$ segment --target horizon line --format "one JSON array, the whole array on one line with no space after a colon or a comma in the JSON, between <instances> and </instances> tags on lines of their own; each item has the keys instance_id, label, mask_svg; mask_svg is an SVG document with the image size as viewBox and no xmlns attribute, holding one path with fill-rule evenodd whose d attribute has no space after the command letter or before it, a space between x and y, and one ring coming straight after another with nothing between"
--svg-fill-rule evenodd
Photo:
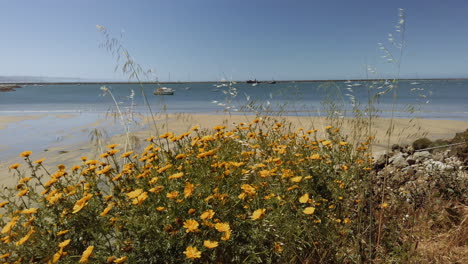
<instances>
[{"instance_id":1,"label":"horizon line","mask_svg":"<svg viewBox=\"0 0 468 264\"><path fill-rule=\"evenodd\" d=\"M81 81L59 82L51 82L43 81L39 82L35 81L25 82L16 82L12 81L6 82L0 82L0 85L10 85L14 84L18 85L41 84L57 85L64 84L140 84L138 83L147 84L175 84L198 83L227 83L231 82L242 83L248 82L244 80L240 81L238 80L230 81L226 80L224 81L172 81L174 82L166 81L144 81L140 82L134 81ZM273 80L274 82L279 83L287 83L294 82L298 83L309 82L344 82L348 81L355 82L391 80L432 80L468 80L466 76L465 78L400 78L396 79L392 78L358 79L334 79L312 80ZM255 80L261 83L267 83L272 82L272 80Z\"/></svg>"}]
</instances>

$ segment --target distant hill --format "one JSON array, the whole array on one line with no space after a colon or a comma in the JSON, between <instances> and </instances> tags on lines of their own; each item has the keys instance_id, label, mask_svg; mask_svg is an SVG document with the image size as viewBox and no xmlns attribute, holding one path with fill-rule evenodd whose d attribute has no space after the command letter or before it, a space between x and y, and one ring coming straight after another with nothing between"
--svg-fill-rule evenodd
<instances>
[{"instance_id":1,"label":"distant hill","mask_svg":"<svg viewBox=\"0 0 468 264\"><path fill-rule=\"evenodd\" d=\"M0 83L13 83L20 82L18 83L33 82L75 82L86 81L80 78L64 77L53 77L33 76L0 76ZM85 80L88 81L90 80Z\"/></svg>"}]
</instances>

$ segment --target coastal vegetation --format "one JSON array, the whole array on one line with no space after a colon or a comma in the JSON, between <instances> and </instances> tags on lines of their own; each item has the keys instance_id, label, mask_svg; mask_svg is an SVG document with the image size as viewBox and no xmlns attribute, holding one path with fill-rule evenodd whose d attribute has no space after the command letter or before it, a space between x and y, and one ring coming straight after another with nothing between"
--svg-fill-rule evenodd
<instances>
[{"instance_id":1,"label":"coastal vegetation","mask_svg":"<svg viewBox=\"0 0 468 264\"><path fill-rule=\"evenodd\" d=\"M253 114L247 122L225 123L210 127L195 127L176 134L163 124L168 119L163 100L158 111L147 104L153 135L138 147L132 133L133 112L131 106L126 113L114 97L111 89L102 86L101 91L110 96L115 107L115 115L126 131L121 142L106 145L99 130L90 133L97 152L96 156L82 156L69 167L59 163L52 171L41 156L26 150L18 155L25 161L10 165L10 174L18 180L15 186L4 189L0 196L0 259L6 263L404 263L433 263L464 262L467 250L466 161L459 154L449 156L448 152L428 153L424 148L444 146L443 141L436 144L427 139L416 141L413 146L390 146L390 138L396 134L406 137L405 131L396 131L393 113L386 135L376 135L374 128L379 111L378 104L381 97L390 95L393 100L392 113L396 112L399 85L398 76L404 45L404 12L400 10L397 28L401 40L389 39L400 56L394 56L390 49L380 45L386 57L397 69L394 79L367 82L363 88L368 92L368 102L359 102L354 95L357 85L350 84L346 90L331 89L330 100L324 103L325 123L314 127L295 126L284 118L282 112L273 112L269 101L250 101L243 107ZM125 60L120 69L140 83L153 72L142 70L119 42L111 37L103 27L97 27L106 37L108 51ZM222 104L227 121L232 112L238 94L233 81L225 87L226 100ZM459 153L466 154L466 133L447 143L462 145ZM377 157L371 148L378 142L387 146L387 153ZM376 69L368 67L369 73L376 74ZM142 85L140 94L145 95Z\"/></svg>"}]
</instances>

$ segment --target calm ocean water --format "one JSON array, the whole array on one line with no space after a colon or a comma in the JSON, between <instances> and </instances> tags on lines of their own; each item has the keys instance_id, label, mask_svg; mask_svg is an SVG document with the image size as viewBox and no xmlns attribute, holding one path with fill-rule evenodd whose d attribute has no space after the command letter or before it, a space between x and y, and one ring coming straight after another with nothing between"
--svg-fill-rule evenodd
<instances>
[{"instance_id":1,"label":"calm ocean water","mask_svg":"<svg viewBox=\"0 0 468 264\"><path fill-rule=\"evenodd\" d=\"M56 147L61 148L89 141L89 135L92 129L96 128L107 132L110 136L124 133L123 128L118 119L108 118L105 114L116 111L113 101L109 95L102 96L101 85L27 85L10 92L0 92L0 116L20 116L39 115L39 118L9 123L0 132L0 161L9 159L24 150L31 150L37 153ZM241 83L235 84L231 87L212 83L192 83L163 85L175 89L174 96L160 96L152 95L156 85L145 85L144 88L153 111L158 112L165 111L171 113L223 113L226 109L232 113L253 114L257 111L270 111L270 115L281 111L283 115L297 115L324 116L331 101L341 109L351 109L352 99L366 106L368 99L368 87L372 82L352 82L312 82L310 83L284 83L270 84L262 83L255 87L250 84ZM440 81L400 81L397 103L393 116L407 118L414 117L468 121L468 81L444 80ZM139 85L131 84L108 85L123 111L127 111L131 108L135 112L147 114ZM383 95L376 107L381 110L378 114L383 117L391 117L392 93ZM381 92L385 89L380 82L374 86L373 93ZM342 111L335 113L340 116L352 116L351 112ZM418 111L412 113L406 111L409 105ZM330 102L324 105L323 101Z\"/></svg>"},{"instance_id":2,"label":"calm ocean water","mask_svg":"<svg viewBox=\"0 0 468 264\"><path fill-rule=\"evenodd\" d=\"M254 87L250 84L240 83L231 86L237 89L228 91L230 87L207 83L168 84L163 86L175 89L175 96L158 96L152 95L156 85L145 85L144 88L150 103L154 111L158 111L196 113L223 111L226 107L229 111L250 111L266 109L277 111L293 112L300 115L323 115L324 109L323 101L332 101L340 105L342 109L350 109L352 95L359 102L366 104L368 100L368 91L367 86L372 82L311 82L309 83L282 83L272 84L262 83ZM101 85L48 85L38 86L28 85L11 92L0 93L0 115L47 113L67 114L72 113L103 113L113 108L113 102L110 96L102 96ZM420 80L416 81L401 81L398 90L398 96L395 117L416 117L436 119L468 120L468 81L452 80ZM131 95L134 90L133 108L138 112L146 112L139 85L133 84L116 84L108 86L124 110L132 105ZM389 117L394 95L390 93L382 96L377 106L382 112L378 114L383 117ZM406 111L408 105L413 106L417 112L412 114ZM385 87L378 89L380 84L375 84L374 93L384 91ZM249 104L254 107L244 107ZM342 115L351 115L343 112Z\"/></svg>"}]
</instances>

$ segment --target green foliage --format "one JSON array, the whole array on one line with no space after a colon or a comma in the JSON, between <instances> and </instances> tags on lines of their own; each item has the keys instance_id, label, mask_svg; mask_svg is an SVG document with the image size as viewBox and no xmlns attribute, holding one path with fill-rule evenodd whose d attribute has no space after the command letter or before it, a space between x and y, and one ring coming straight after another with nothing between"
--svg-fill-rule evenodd
<instances>
[{"instance_id":1,"label":"green foliage","mask_svg":"<svg viewBox=\"0 0 468 264\"><path fill-rule=\"evenodd\" d=\"M208 263L216 262L233 263L345 262L361 253L356 239L363 230L359 219L363 198L360 192L362 180L367 177L370 164L366 150L368 142L355 146L348 144L337 128L327 127L327 138L318 138L315 130L290 130L288 125L272 120L255 119L250 124L240 124L228 131L224 125L201 131L197 127L182 135L160 134L161 143L153 138L142 154L127 152L119 156L117 145L109 145L98 161L82 157L82 163L68 170L62 165L44 181L39 175L47 174L43 169L41 160L32 163L30 151L22 153L34 176L28 177L17 168L13 168L14 174L19 177L19 185L2 194L4 213L0 223L3 227L1 251L9 254L9 261L24 261L39 260L54 263L54 255L63 263L74 263L93 245L90 262L104 262L111 256L127 258L129 263L178 263L193 260ZM205 246L206 241L218 242L213 249ZM69 239L70 244L60 249L59 244ZM196 248L194 255L190 254L188 246Z\"/></svg>"},{"instance_id":2,"label":"green foliage","mask_svg":"<svg viewBox=\"0 0 468 264\"><path fill-rule=\"evenodd\" d=\"M412 143L413 148L416 150L424 149L429 147L432 143L432 141L427 138L420 138Z\"/></svg>"}]
</instances>

